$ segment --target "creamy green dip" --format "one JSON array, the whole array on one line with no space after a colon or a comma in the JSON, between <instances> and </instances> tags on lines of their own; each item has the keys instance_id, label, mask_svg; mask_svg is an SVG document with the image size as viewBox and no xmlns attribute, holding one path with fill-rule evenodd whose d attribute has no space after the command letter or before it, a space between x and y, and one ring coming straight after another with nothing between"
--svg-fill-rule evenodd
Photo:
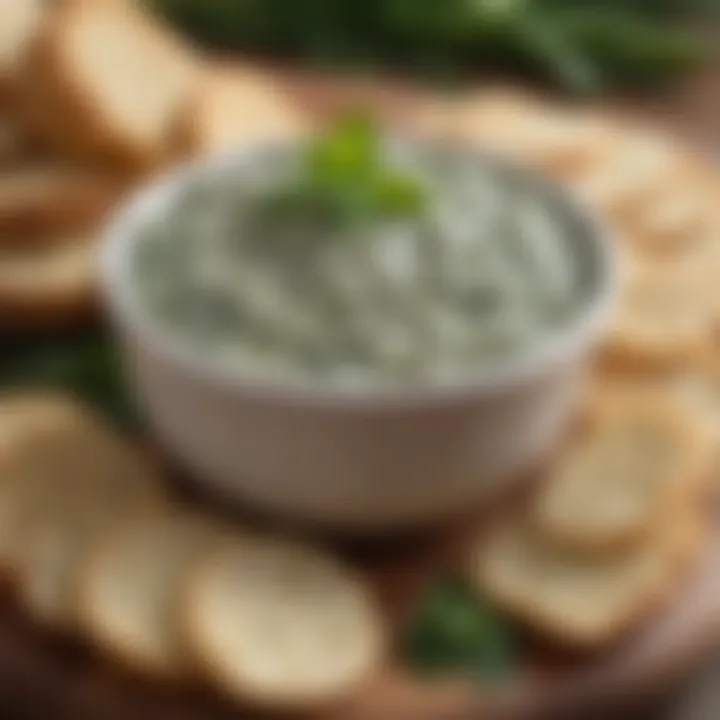
<instances>
[{"instance_id":1,"label":"creamy green dip","mask_svg":"<svg viewBox=\"0 0 720 720\"><path fill-rule=\"evenodd\" d=\"M274 148L190 186L146 230L133 261L141 301L152 317L209 359L251 377L308 381L344 387L442 384L470 378L532 351L540 343L569 325L595 292L598 262L583 224L552 188L468 149L414 141L393 141L382 148L389 161L418 178L428 199L423 211L408 217L376 216L357 224L339 225L314 214L270 212L265 199L269 191L298 173L298 154L292 147Z\"/></svg>"}]
</instances>

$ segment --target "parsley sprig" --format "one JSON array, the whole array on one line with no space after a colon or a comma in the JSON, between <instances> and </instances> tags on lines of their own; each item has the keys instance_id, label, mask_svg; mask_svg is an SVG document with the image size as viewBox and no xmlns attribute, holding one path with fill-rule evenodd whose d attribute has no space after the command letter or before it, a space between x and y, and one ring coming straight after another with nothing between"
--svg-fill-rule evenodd
<instances>
[{"instance_id":1,"label":"parsley sprig","mask_svg":"<svg viewBox=\"0 0 720 720\"><path fill-rule=\"evenodd\" d=\"M324 132L312 138L303 150L297 176L289 183L273 190L270 195L272 211L315 216L342 225L353 225L381 218L412 218L421 214L427 203L426 193L421 182L409 173L389 164L385 157L381 132L370 116L361 112L351 112L341 116Z\"/></svg>"}]
</instances>

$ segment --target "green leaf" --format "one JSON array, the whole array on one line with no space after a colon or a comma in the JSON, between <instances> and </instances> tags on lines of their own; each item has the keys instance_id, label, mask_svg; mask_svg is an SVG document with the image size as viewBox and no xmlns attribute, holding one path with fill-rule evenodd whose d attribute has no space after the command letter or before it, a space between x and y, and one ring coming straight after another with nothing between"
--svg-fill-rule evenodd
<instances>
[{"instance_id":1,"label":"green leaf","mask_svg":"<svg viewBox=\"0 0 720 720\"><path fill-rule=\"evenodd\" d=\"M327 184L347 182L357 182L372 175L379 162L379 138L377 129L369 114L353 112L341 116L327 132L311 141L306 156L306 170L310 179L317 184Z\"/></svg>"},{"instance_id":2,"label":"green leaf","mask_svg":"<svg viewBox=\"0 0 720 720\"><path fill-rule=\"evenodd\" d=\"M378 176L373 189L374 196L373 201L380 212L387 215L406 216L419 215L427 203L426 192L418 181L408 175L397 172L388 172Z\"/></svg>"},{"instance_id":3,"label":"green leaf","mask_svg":"<svg viewBox=\"0 0 720 720\"><path fill-rule=\"evenodd\" d=\"M273 188L263 204L265 221L285 224L307 220L330 223L335 226L351 226L385 217L414 217L421 212L427 201L423 186L408 173L398 171L385 161L382 150L382 136L371 115L355 111L341 116L326 132L312 139L305 150L298 173L289 184Z\"/></svg>"},{"instance_id":4,"label":"green leaf","mask_svg":"<svg viewBox=\"0 0 720 720\"><path fill-rule=\"evenodd\" d=\"M513 635L505 621L480 600L463 581L452 577L439 580L430 586L422 598L402 640L401 654L406 663L420 673L432 676L452 674L470 675L480 682L501 681L511 673L517 661L517 646Z\"/></svg>"}]
</instances>

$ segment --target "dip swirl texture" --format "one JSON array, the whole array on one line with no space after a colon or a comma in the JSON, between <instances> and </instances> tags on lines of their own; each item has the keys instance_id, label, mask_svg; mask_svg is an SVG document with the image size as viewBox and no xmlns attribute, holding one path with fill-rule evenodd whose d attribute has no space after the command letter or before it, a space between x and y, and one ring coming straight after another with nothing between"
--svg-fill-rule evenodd
<instances>
[{"instance_id":1,"label":"dip swirl texture","mask_svg":"<svg viewBox=\"0 0 720 720\"><path fill-rule=\"evenodd\" d=\"M213 177L200 179L181 194L145 229L133 259L137 289L145 311L191 349L249 378L294 380L346 388L447 384L474 377L527 353L571 323L593 295L597 276L592 246L564 199L550 187L470 149L440 143L388 140L382 144L385 157L421 182L427 201L423 211L410 216L375 216L355 224L338 224L312 212L281 212L265 203L269 191L298 174L298 152L291 145L267 149Z\"/></svg>"}]
</instances>

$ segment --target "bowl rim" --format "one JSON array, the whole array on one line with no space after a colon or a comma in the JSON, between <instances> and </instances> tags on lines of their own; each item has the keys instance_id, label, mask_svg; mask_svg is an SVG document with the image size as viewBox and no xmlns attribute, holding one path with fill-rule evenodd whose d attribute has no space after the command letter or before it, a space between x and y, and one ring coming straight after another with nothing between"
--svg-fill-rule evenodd
<instances>
[{"instance_id":1,"label":"bowl rim","mask_svg":"<svg viewBox=\"0 0 720 720\"><path fill-rule=\"evenodd\" d=\"M522 174L551 189L555 196L585 229L599 263L597 288L565 328L550 334L532 350L475 376L465 374L452 382L402 387L369 386L359 389L326 386L300 381L253 378L227 367L206 362L197 350L188 347L168 328L144 312L133 289L130 258L141 234L136 231L155 216L189 184L250 164L260 150L276 147L277 142L240 147L231 152L180 164L131 193L111 214L102 233L98 259L101 296L112 323L123 337L128 330L134 340L202 383L254 397L322 406L391 408L441 404L494 395L531 381L584 351L598 335L608 317L618 283L618 259L608 226L576 191L537 174L485 149L473 148L474 152L501 166Z\"/></svg>"}]
</instances>

